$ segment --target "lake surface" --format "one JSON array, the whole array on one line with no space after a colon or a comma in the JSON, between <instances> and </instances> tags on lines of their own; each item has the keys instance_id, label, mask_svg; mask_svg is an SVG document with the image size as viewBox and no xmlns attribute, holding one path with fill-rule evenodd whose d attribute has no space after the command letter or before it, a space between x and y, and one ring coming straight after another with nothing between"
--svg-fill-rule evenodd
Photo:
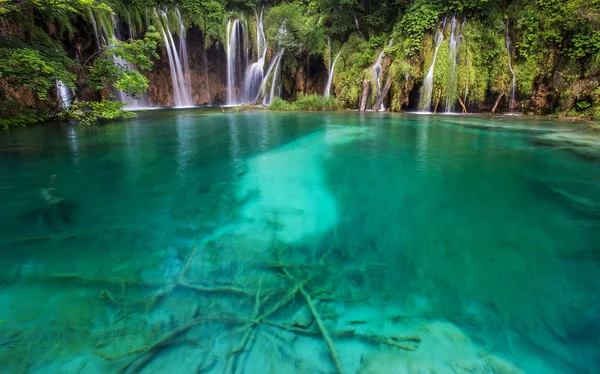
<instances>
[{"instance_id":1,"label":"lake surface","mask_svg":"<svg viewBox=\"0 0 600 374\"><path fill-rule=\"evenodd\" d=\"M198 373L358 373L599 373L600 361L600 164L593 148L560 141L548 143L544 139L584 132L575 124L510 117L423 116L379 113L283 113L261 112L224 113L196 110L142 112L138 119L92 127L66 125L41 126L0 133L0 365L3 373Z\"/></svg>"}]
</instances>

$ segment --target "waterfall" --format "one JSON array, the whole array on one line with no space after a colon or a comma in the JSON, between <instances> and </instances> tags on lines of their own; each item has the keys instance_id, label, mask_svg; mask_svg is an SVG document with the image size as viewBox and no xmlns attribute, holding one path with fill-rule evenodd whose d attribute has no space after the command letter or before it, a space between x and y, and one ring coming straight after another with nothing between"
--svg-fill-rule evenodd
<instances>
[{"instance_id":1,"label":"waterfall","mask_svg":"<svg viewBox=\"0 0 600 374\"><path fill-rule=\"evenodd\" d=\"M117 100L127 105L126 109L137 110L149 107L149 105L146 93L142 94L139 98L134 98L124 92L119 90L115 90L115 95ZM117 40L121 41L124 39L120 29L120 25L117 18L113 14L112 18L113 28L114 33L113 37ZM112 56L116 64L125 67L129 70L137 70L136 66L117 56Z\"/></svg>"},{"instance_id":2,"label":"waterfall","mask_svg":"<svg viewBox=\"0 0 600 374\"><path fill-rule=\"evenodd\" d=\"M71 89L64 85L62 81L58 80L56 82L56 89L59 106L63 109L68 109L73 99L73 92Z\"/></svg>"},{"instance_id":3,"label":"waterfall","mask_svg":"<svg viewBox=\"0 0 600 374\"><path fill-rule=\"evenodd\" d=\"M456 17L453 17L451 23L451 34L449 42L448 63L449 64L448 68L451 73L449 77L447 88L446 101L445 109L446 113L452 113L454 110L455 101L456 79L455 74L456 70L457 56L457 47L459 39L457 36L457 22Z\"/></svg>"},{"instance_id":4,"label":"waterfall","mask_svg":"<svg viewBox=\"0 0 600 374\"><path fill-rule=\"evenodd\" d=\"M276 92L280 87L279 82L281 69L280 65L283 54L285 49L283 47L279 52L273 59L265 75L263 82L261 86L261 90L263 97L263 105L269 105L275 96L280 96L280 92ZM271 78L270 82L269 86L269 78Z\"/></svg>"},{"instance_id":5,"label":"waterfall","mask_svg":"<svg viewBox=\"0 0 600 374\"><path fill-rule=\"evenodd\" d=\"M235 91L237 80L241 80L240 71L238 71L238 66L243 65L242 56L242 49L244 42L244 31L243 26L238 19L231 21L230 19L227 24L227 105L233 105L237 103L237 99Z\"/></svg>"},{"instance_id":6,"label":"waterfall","mask_svg":"<svg viewBox=\"0 0 600 374\"><path fill-rule=\"evenodd\" d=\"M273 59L264 77L263 82L261 86L261 92L263 96L263 105L269 105L275 96L280 96L280 92L276 92L280 89L280 84L281 62L285 49L281 48L279 52ZM280 40L286 33L285 20L279 30L279 36ZM268 84L270 76L271 80L270 87Z\"/></svg>"},{"instance_id":7,"label":"waterfall","mask_svg":"<svg viewBox=\"0 0 600 374\"><path fill-rule=\"evenodd\" d=\"M264 77L264 65L267 51L266 38L264 34L263 19L263 12L262 9L259 17L257 14L257 40L256 40L258 60L249 66L246 72L244 81L243 96L244 101L248 103L255 103L258 97Z\"/></svg>"},{"instance_id":8,"label":"waterfall","mask_svg":"<svg viewBox=\"0 0 600 374\"><path fill-rule=\"evenodd\" d=\"M333 76L335 65L336 62L339 57L341 52L338 52L338 53L332 63L331 60L331 46L329 36L328 39L328 43L329 63L330 63L329 70L328 78L324 93L325 98L330 96L331 83L332 85Z\"/></svg>"},{"instance_id":9,"label":"waterfall","mask_svg":"<svg viewBox=\"0 0 600 374\"><path fill-rule=\"evenodd\" d=\"M434 68L437 55L440 46L443 40L443 30L444 30L446 21L444 19L441 29L439 27L435 36L435 45L434 54L432 62L425 79L421 91L421 98L419 104L419 110L423 112L429 112L431 105L433 90Z\"/></svg>"},{"instance_id":10,"label":"waterfall","mask_svg":"<svg viewBox=\"0 0 600 374\"><path fill-rule=\"evenodd\" d=\"M372 67L373 70L375 75L378 91L378 96L381 95L381 79L382 67L381 63L383 55L385 51L385 49L383 49L379 54L375 63ZM385 107L383 103L382 103L380 108L377 110L383 111L385 111ZM392 46L393 40L390 40L388 47L389 48ZM374 107L373 110L376 110Z\"/></svg>"},{"instance_id":11,"label":"waterfall","mask_svg":"<svg viewBox=\"0 0 600 374\"><path fill-rule=\"evenodd\" d=\"M101 48L100 38L98 32L98 28L97 23L93 12L90 8L89 14L90 12L90 17L94 31L95 38L98 50L102 49Z\"/></svg>"},{"instance_id":12,"label":"waterfall","mask_svg":"<svg viewBox=\"0 0 600 374\"><path fill-rule=\"evenodd\" d=\"M193 106L193 101L191 95L191 84L189 78L190 76L189 71L187 51L185 47L185 38L183 34L179 35L180 41L180 48L181 56L178 51L172 36L169 26L168 16L166 12L161 10L159 15L158 11L154 9L155 14L159 22L167 51L173 88L174 103L176 107ZM180 26L183 27L183 24L179 12L176 12Z\"/></svg>"},{"instance_id":13,"label":"waterfall","mask_svg":"<svg viewBox=\"0 0 600 374\"><path fill-rule=\"evenodd\" d=\"M506 46L509 56L509 68L512 75L512 86L510 98L510 113L513 113L516 91L516 79L514 71L512 66L511 47L511 43L509 35L509 22L507 19L506 30L506 36L505 40L506 42Z\"/></svg>"}]
</instances>

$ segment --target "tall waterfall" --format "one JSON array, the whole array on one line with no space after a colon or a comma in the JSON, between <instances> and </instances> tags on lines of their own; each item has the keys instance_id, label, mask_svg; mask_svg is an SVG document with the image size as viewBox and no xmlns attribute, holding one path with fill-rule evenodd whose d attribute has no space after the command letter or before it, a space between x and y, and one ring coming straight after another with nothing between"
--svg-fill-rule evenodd
<instances>
[{"instance_id":1,"label":"tall waterfall","mask_svg":"<svg viewBox=\"0 0 600 374\"><path fill-rule=\"evenodd\" d=\"M139 98L134 98L124 92L119 90L115 90L115 94L118 101L127 104L126 110L127 109L135 110L138 109L146 108L150 106L148 102L147 94L145 93L139 96ZM113 28L113 37L121 42L124 39L123 34L121 31L119 21L113 14L112 18ZM130 70L137 70L136 66L117 56L113 56L114 60L117 65L123 66Z\"/></svg>"},{"instance_id":2,"label":"tall waterfall","mask_svg":"<svg viewBox=\"0 0 600 374\"><path fill-rule=\"evenodd\" d=\"M242 79L240 67L243 65L243 54L242 56L244 41L244 30L243 26L238 19L233 20L229 20L227 24L227 104L232 105L237 103L238 99L235 91L237 82Z\"/></svg>"},{"instance_id":3,"label":"tall waterfall","mask_svg":"<svg viewBox=\"0 0 600 374\"><path fill-rule=\"evenodd\" d=\"M325 98L330 96L330 91L333 78L334 70L336 62L339 57L341 52L338 52L332 63L331 60L331 46L329 36L328 38L329 62L330 63L327 82L324 93Z\"/></svg>"},{"instance_id":4,"label":"tall waterfall","mask_svg":"<svg viewBox=\"0 0 600 374\"><path fill-rule=\"evenodd\" d=\"M376 80L378 91L378 96L381 95L381 79L382 67L381 63L383 55L385 51L385 49L383 49L379 54L375 63L372 67L372 69L374 72ZM385 111L385 107L383 103L382 103L380 108L377 110L383 111ZM390 40L388 47L389 48L392 46L393 40ZM373 110L376 110L374 107Z\"/></svg>"},{"instance_id":5,"label":"tall waterfall","mask_svg":"<svg viewBox=\"0 0 600 374\"><path fill-rule=\"evenodd\" d=\"M191 93L191 86L187 52L183 22L178 11L176 13L180 27L181 34L179 35L180 41L179 52L177 48L170 30L168 16L165 11L154 9L155 14L158 20L163 36L168 57L173 89L173 94L175 107L182 107L194 105Z\"/></svg>"},{"instance_id":6,"label":"tall waterfall","mask_svg":"<svg viewBox=\"0 0 600 374\"><path fill-rule=\"evenodd\" d=\"M446 21L444 19L443 25L437 31L435 37L435 47L434 54L432 62L425 79L421 91L421 98L419 104L419 110L425 112L429 112L431 108L431 105L433 90L434 68L437 55L439 48L443 40L443 30L444 30Z\"/></svg>"},{"instance_id":7,"label":"tall waterfall","mask_svg":"<svg viewBox=\"0 0 600 374\"><path fill-rule=\"evenodd\" d=\"M56 82L56 88L57 96L59 104L62 109L67 109L70 105L73 100L73 91L68 87L64 85L62 81L58 80Z\"/></svg>"},{"instance_id":8,"label":"tall waterfall","mask_svg":"<svg viewBox=\"0 0 600 374\"><path fill-rule=\"evenodd\" d=\"M506 42L506 46L509 56L509 68L512 75L512 86L510 98L510 113L513 113L516 91L516 79L512 64L511 49L511 43L509 35L509 22L507 19L506 30L506 36L505 40Z\"/></svg>"},{"instance_id":9,"label":"tall waterfall","mask_svg":"<svg viewBox=\"0 0 600 374\"><path fill-rule=\"evenodd\" d=\"M445 109L446 113L452 113L454 110L455 101L456 79L455 72L456 74L457 54L457 47L459 39L457 35L457 22L456 17L453 17L451 23L451 34L449 44L448 61L450 74L448 79L446 101Z\"/></svg>"},{"instance_id":10,"label":"tall waterfall","mask_svg":"<svg viewBox=\"0 0 600 374\"><path fill-rule=\"evenodd\" d=\"M90 8L89 14L90 12L90 17L94 31L95 38L98 50L102 49L101 48L100 38L99 36L97 23L93 12Z\"/></svg>"},{"instance_id":11,"label":"tall waterfall","mask_svg":"<svg viewBox=\"0 0 600 374\"><path fill-rule=\"evenodd\" d=\"M265 75L261 86L261 90L263 97L263 104L269 105L274 97L281 95L280 89L281 87L280 81L281 67L281 62L285 49L281 48L278 54L273 59ZM285 20L279 30L279 36L280 42L282 37L286 34ZM270 78L270 84L268 83Z\"/></svg>"},{"instance_id":12,"label":"tall waterfall","mask_svg":"<svg viewBox=\"0 0 600 374\"><path fill-rule=\"evenodd\" d=\"M258 97L264 77L264 67L267 49L266 38L264 34L263 19L263 12L262 9L259 17L257 14L257 32L256 41L258 60L249 66L246 72L244 81L243 96L244 101L248 103L255 103Z\"/></svg>"}]
</instances>

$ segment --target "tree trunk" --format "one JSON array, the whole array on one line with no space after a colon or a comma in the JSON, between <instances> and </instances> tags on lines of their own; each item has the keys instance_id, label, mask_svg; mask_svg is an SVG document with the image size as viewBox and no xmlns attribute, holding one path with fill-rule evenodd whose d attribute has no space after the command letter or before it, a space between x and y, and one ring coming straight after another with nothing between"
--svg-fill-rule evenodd
<instances>
[{"instance_id":1,"label":"tree trunk","mask_svg":"<svg viewBox=\"0 0 600 374\"><path fill-rule=\"evenodd\" d=\"M437 112L438 107L441 99L441 88L438 93L437 99L436 102L434 109L434 114L438 113Z\"/></svg>"},{"instance_id":2,"label":"tree trunk","mask_svg":"<svg viewBox=\"0 0 600 374\"><path fill-rule=\"evenodd\" d=\"M495 104L492 109L490 114L494 115L496 111L499 104L499 103L504 96L505 94L503 91L498 97L495 103Z\"/></svg>"},{"instance_id":3,"label":"tree trunk","mask_svg":"<svg viewBox=\"0 0 600 374\"><path fill-rule=\"evenodd\" d=\"M362 83L362 95L360 105L360 109L361 113L366 111L368 98L370 91L370 81L368 80L363 80Z\"/></svg>"},{"instance_id":4,"label":"tree trunk","mask_svg":"<svg viewBox=\"0 0 600 374\"><path fill-rule=\"evenodd\" d=\"M309 78L310 60L310 52L307 57L307 62L305 78L304 91L305 94L308 94L308 86Z\"/></svg>"},{"instance_id":5,"label":"tree trunk","mask_svg":"<svg viewBox=\"0 0 600 374\"><path fill-rule=\"evenodd\" d=\"M458 100L462 108L462 112L463 114L467 114L468 113L467 109L465 105L460 97L458 97Z\"/></svg>"},{"instance_id":6,"label":"tree trunk","mask_svg":"<svg viewBox=\"0 0 600 374\"><path fill-rule=\"evenodd\" d=\"M382 104L384 99L386 96L391 86L392 82L392 76L391 71L388 75L387 79L384 86L380 96L377 99L374 107L373 108L374 111L378 111Z\"/></svg>"}]
</instances>

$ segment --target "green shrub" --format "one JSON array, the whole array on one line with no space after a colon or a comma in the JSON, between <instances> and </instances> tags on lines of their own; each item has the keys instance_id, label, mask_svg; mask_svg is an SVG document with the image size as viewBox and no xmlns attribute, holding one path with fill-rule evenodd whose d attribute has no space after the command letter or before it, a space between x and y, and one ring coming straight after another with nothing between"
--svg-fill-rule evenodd
<instances>
[{"instance_id":1,"label":"green shrub","mask_svg":"<svg viewBox=\"0 0 600 374\"><path fill-rule=\"evenodd\" d=\"M296 101L291 103L277 97L273 99L269 107L270 110L279 111L294 111L298 110L307 111L334 111L340 109L336 99L332 97L326 97L315 94L305 95L303 93L299 93Z\"/></svg>"},{"instance_id":2,"label":"green shrub","mask_svg":"<svg viewBox=\"0 0 600 374\"><path fill-rule=\"evenodd\" d=\"M306 95L299 93L297 99L295 103L298 109L301 110L334 111L339 109L337 101L334 97L327 97L321 96L316 94Z\"/></svg>"},{"instance_id":3,"label":"green shrub","mask_svg":"<svg viewBox=\"0 0 600 374\"><path fill-rule=\"evenodd\" d=\"M123 109L124 105L122 102L116 101L103 100L98 102L87 101L74 102L69 109L67 116L71 119L75 120L85 125L91 125L95 124L101 120L108 120L121 118L126 119L135 118L137 113L130 112Z\"/></svg>"},{"instance_id":4,"label":"green shrub","mask_svg":"<svg viewBox=\"0 0 600 374\"><path fill-rule=\"evenodd\" d=\"M274 97L276 98L273 98L269 106L270 111L271 110L278 111L292 111L297 110L295 103L290 103L278 97Z\"/></svg>"}]
</instances>

